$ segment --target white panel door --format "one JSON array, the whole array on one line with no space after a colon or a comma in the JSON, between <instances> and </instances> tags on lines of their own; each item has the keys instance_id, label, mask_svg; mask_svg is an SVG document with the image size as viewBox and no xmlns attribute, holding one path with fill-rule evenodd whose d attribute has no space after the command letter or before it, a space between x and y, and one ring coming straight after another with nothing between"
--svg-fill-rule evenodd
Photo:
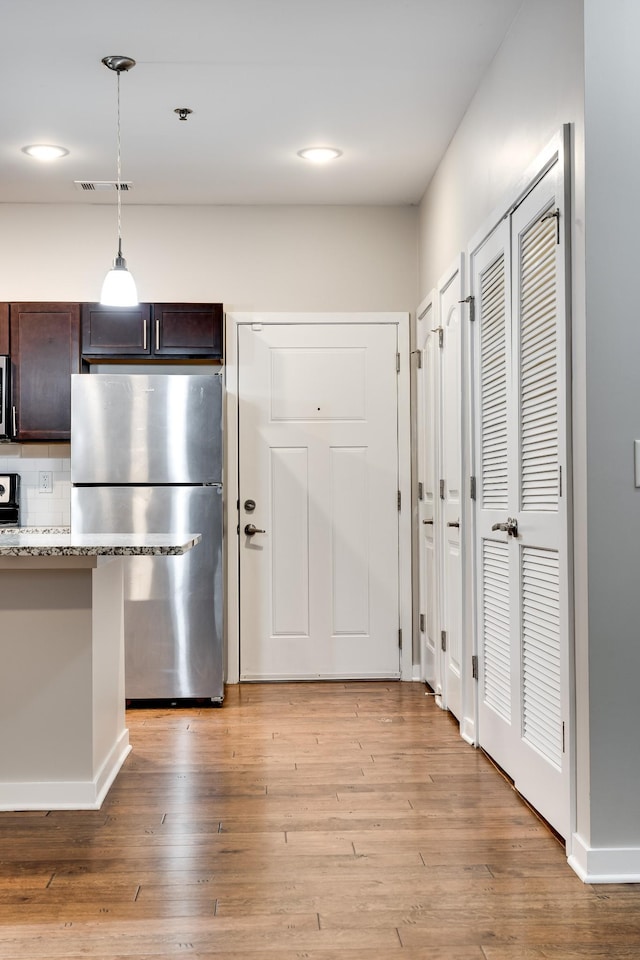
<instances>
[{"instance_id":1,"label":"white panel door","mask_svg":"<svg viewBox=\"0 0 640 960\"><path fill-rule=\"evenodd\" d=\"M248 324L239 326L239 474L241 679L275 679L399 677L397 372L396 367L397 336L394 324L302 324Z\"/></svg>"},{"instance_id":2,"label":"white panel door","mask_svg":"<svg viewBox=\"0 0 640 960\"><path fill-rule=\"evenodd\" d=\"M438 695L442 694L442 670L439 632L437 532L439 528L439 477L438 470L439 422L440 411L438 402L440 353L439 332L436 328L434 303L430 302L417 320L417 348L421 357L417 380L418 392L418 444L419 458L418 469L421 494L418 503L420 630L422 677Z\"/></svg>"},{"instance_id":3,"label":"white panel door","mask_svg":"<svg viewBox=\"0 0 640 960\"><path fill-rule=\"evenodd\" d=\"M561 479L567 475L566 398L567 392L564 275L563 194L560 165L558 161L512 213L510 228L506 220L472 258L473 285L477 303L476 448L479 474L477 582L479 645L479 742L513 778L516 787L565 838L569 829L569 764L565 748L569 707L568 544L566 493Z\"/></svg>"},{"instance_id":4,"label":"white panel door","mask_svg":"<svg viewBox=\"0 0 640 960\"><path fill-rule=\"evenodd\" d=\"M462 713L462 615L463 605L462 528L462 332L461 317L462 279L459 267L440 286L438 293L439 319L442 330L441 445L440 497L441 501L439 541L441 545L441 628L443 632L444 662L444 694L446 707L460 720Z\"/></svg>"}]
</instances>

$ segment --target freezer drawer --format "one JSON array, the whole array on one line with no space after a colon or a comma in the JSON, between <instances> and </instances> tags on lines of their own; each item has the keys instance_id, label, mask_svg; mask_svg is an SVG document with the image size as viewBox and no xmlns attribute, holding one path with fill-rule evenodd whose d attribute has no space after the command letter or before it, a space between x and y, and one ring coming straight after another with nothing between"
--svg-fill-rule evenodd
<instances>
[{"instance_id":1,"label":"freezer drawer","mask_svg":"<svg viewBox=\"0 0 640 960\"><path fill-rule=\"evenodd\" d=\"M222 383L220 374L196 375L82 374L71 377L72 411L71 477L72 484L129 484L222 483Z\"/></svg>"},{"instance_id":2,"label":"freezer drawer","mask_svg":"<svg viewBox=\"0 0 640 960\"><path fill-rule=\"evenodd\" d=\"M202 534L202 542L182 557L127 558L124 562L125 592L125 692L128 699L202 698L223 700L222 609L222 488L217 486L156 487L76 487L72 489L71 523L74 532L193 532Z\"/></svg>"}]
</instances>

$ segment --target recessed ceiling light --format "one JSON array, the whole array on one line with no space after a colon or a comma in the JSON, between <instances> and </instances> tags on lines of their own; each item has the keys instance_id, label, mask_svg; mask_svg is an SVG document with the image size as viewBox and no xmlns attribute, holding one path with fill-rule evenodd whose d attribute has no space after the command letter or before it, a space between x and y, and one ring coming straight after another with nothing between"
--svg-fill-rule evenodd
<instances>
[{"instance_id":1,"label":"recessed ceiling light","mask_svg":"<svg viewBox=\"0 0 640 960\"><path fill-rule=\"evenodd\" d=\"M301 158L318 163L322 163L339 158L343 152L335 148L327 147L310 147L299 151L297 155Z\"/></svg>"},{"instance_id":2,"label":"recessed ceiling light","mask_svg":"<svg viewBox=\"0 0 640 960\"><path fill-rule=\"evenodd\" d=\"M69 150L60 146L45 144L36 144L32 145L28 145L22 148L22 152L36 159L43 161L48 161L60 158L69 154Z\"/></svg>"}]
</instances>

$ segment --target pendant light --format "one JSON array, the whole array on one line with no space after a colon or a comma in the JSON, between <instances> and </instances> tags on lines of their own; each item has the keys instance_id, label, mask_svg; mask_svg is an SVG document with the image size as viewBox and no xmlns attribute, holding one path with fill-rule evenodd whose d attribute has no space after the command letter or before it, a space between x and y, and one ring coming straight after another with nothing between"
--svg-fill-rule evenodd
<instances>
[{"instance_id":1,"label":"pendant light","mask_svg":"<svg viewBox=\"0 0 640 960\"><path fill-rule=\"evenodd\" d=\"M138 302L137 292L135 282L127 267L125 259L122 255L121 222L121 136L120 113L120 73L129 71L137 62L130 57L114 55L103 57L102 63L117 74L117 181L116 185L117 199L117 223L118 245L117 253L114 259L113 266L106 275L103 283L100 301L101 305L114 306L135 306Z\"/></svg>"}]
</instances>

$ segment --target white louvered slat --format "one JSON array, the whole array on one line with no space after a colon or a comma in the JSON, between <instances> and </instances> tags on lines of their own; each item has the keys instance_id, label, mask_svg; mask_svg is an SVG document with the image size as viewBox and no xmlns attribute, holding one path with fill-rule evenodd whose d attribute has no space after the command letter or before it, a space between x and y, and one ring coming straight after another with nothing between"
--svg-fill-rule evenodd
<instances>
[{"instance_id":1,"label":"white louvered slat","mask_svg":"<svg viewBox=\"0 0 640 960\"><path fill-rule=\"evenodd\" d=\"M561 684L560 667L560 587L558 554L554 551L523 546L521 567L522 581L522 710L524 738L560 769L562 758Z\"/></svg>"},{"instance_id":2,"label":"white louvered slat","mask_svg":"<svg viewBox=\"0 0 640 960\"><path fill-rule=\"evenodd\" d=\"M507 505L507 385L505 264L504 254L502 254L482 273L480 287L480 321L481 379L481 489L483 506L488 509L504 509Z\"/></svg>"},{"instance_id":3,"label":"white louvered slat","mask_svg":"<svg viewBox=\"0 0 640 960\"><path fill-rule=\"evenodd\" d=\"M482 573L483 585L483 701L509 723L511 716L511 682L509 580L509 544L485 540L483 544L483 568Z\"/></svg>"},{"instance_id":4,"label":"white louvered slat","mask_svg":"<svg viewBox=\"0 0 640 960\"><path fill-rule=\"evenodd\" d=\"M538 220L522 234L520 250L520 385L521 431L520 438L521 506L523 511L557 511L559 492L558 459L558 392L557 369L556 301L556 223L554 218Z\"/></svg>"}]
</instances>

